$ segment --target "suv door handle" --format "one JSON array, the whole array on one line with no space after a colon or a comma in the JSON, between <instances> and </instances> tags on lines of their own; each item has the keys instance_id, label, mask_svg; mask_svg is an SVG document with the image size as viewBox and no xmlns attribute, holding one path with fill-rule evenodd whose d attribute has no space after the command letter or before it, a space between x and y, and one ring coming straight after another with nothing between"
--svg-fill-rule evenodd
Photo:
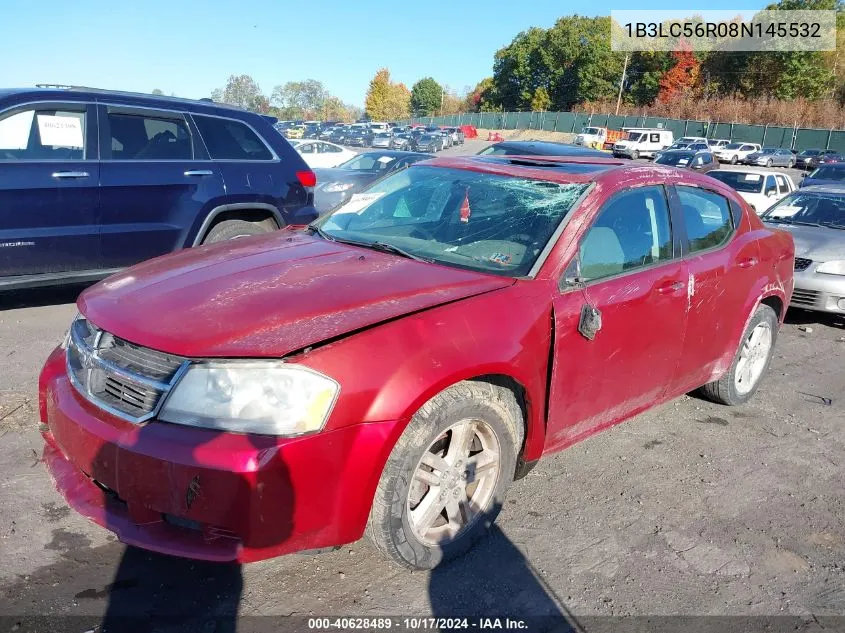
<instances>
[{"instance_id":1,"label":"suv door handle","mask_svg":"<svg viewBox=\"0 0 845 633\"><path fill-rule=\"evenodd\" d=\"M679 281L669 282L657 288L657 293L665 295L670 294L678 292L682 290L686 287L686 283Z\"/></svg>"},{"instance_id":2,"label":"suv door handle","mask_svg":"<svg viewBox=\"0 0 845 633\"><path fill-rule=\"evenodd\" d=\"M197 177L212 176L213 172L210 170L189 170L184 172L184 176L189 177Z\"/></svg>"},{"instance_id":3,"label":"suv door handle","mask_svg":"<svg viewBox=\"0 0 845 633\"><path fill-rule=\"evenodd\" d=\"M744 269L750 268L756 265L758 262L757 258L754 257L751 257L741 260L737 263L737 266Z\"/></svg>"},{"instance_id":4,"label":"suv door handle","mask_svg":"<svg viewBox=\"0 0 845 633\"><path fill-rule=\"evenodd\" d=\"M58 179L74 179L85 178L89 177L89 173L82 171L61 171L52 173L52 177Z\"/></svg>"}]
</instances>

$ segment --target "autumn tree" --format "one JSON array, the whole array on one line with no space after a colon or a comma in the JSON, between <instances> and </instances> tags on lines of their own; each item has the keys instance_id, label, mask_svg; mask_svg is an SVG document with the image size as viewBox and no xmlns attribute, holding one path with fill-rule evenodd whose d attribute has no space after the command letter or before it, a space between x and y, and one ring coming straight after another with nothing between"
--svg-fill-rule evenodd
<instances>
[{"instance_id":1,"label":"autumn tree","mask_svg":"<svg viewBox=\"0 0 845 633\"><path fill-rule=\"evenodd\" d=\"M548 111L551 105L551 99L546 88L541 86L536 88L531 103L531 110L537 112L544 111Z\"/></svg>"},{"instance_id":2,"label":"autumn tree","mask_svg":"<svg viewBox=\"0 0 845 633\"><path fill-rule=\"evenodd\" d=\"M663 76L659 82L659 91L656 99L662 103L668 103L680 97L690 94L692 90L697 84L700 72L700 63L691 50L689 46L682 44L680 48L671 54L675 64Z\"/></svg>"},{"instance_id":3,"label":"autumn tree","mask_svg":"<svg viewBox=\"0 0 845 633\"><path fill-rule=\"evenodd\" d=\"M498 109L498 96L496 92L496 88L492 77L488 77L481 80L469 93L466 98L465 109L472 112L492 111Z\"/></svg>"},{"instance_id":4,"label":"autumn tree","mask_svg":"<svg viewBox=\"0 0 845 633\"><path fill-rule=\"evenodd\" d=\"M392 120L403 119L409 116L411 93L404 84L392 82L388 68L381 68L370 82L365 101L365 111L370 120Z\"/></svg>"},{"instance_id":5,"label":"autumn tree","mask_svg":"<svg viewBox=\"0 0 845 633\"><path fill-rule=\"evenodd\" d=\"M289 81L282 85L277 85L272 92L270 99L272 104L285 118L294 119L310 119L318 117L326 102L330 96L322 82L312 79L306 79L301 81Z\"/></svg>"}]
</instances>

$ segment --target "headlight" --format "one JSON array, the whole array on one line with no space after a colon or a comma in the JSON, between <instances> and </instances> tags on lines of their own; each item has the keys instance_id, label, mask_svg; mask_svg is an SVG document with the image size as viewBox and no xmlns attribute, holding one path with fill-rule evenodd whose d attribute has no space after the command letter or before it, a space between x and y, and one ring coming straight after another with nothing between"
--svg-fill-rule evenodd
<instances>
[{"instance_id":1,"label":"headlight","mask_svg":"<svg viewBox=\"0 0 845 633\"><path fill-rule=\"evenodd\" d=\"M834 260L820 264L816 270L816 272L820 273L838 275L845 275L845 260Z\"/></svg>"},{"instance_id":2,"label":"headlight","mask_svg":"<svg viewBox=\"0 0 845 633\"><path fill-rule=\"evenodd\" d=\"M334 182L326 184L323 188L323 191L329 193L343 192L351 189L354 185L351 183Z\"/></svg>"},{"instance_id":3,"label":"headlight","mask_svg":"<svg viewBox=\"0 0 845 633\"><path fill-rule=\"evenodd\" d=\"M158 416L161 420L179 424L237 432L281 436L294 436L322 430L339 392L339 385L334 380L302 366L275 361L220 361L192 364L173 389Z\"/></svg>"}]
</instances>

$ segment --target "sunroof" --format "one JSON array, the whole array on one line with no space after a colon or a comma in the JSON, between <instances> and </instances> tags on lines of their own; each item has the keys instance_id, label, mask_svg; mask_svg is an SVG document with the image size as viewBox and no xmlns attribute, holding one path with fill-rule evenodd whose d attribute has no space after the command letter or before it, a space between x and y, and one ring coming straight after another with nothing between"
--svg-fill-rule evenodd
<instances>
[{"instance_id":1,"label":"sunroof","mask_svg":"<svg viewBox=\"0 0 845 633\"><path fill-rule=\"evenodd\" d=\"M568 173L579 174L586 174L604 171L619 164L615 163L568 162L550 161L539 159L535 160L530 157L519 158L511 156L478 156L477 160L490 163L547 169Z\"/></svg>"}]
</instances>

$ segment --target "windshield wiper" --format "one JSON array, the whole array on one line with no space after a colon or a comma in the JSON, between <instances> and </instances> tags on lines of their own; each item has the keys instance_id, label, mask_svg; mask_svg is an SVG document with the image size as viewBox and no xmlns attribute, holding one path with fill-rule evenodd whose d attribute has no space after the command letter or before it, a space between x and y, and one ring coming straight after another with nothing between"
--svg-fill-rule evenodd
<instances>
[{"instance_id":1,"label":"windshield wiper","mask_svg":"<svg viewBox=\"0 0 845 633\"><path fill-rule=\"evenodd\" d=\"M821 226L819 223L797 220L787 217L770 217L772 218L763 217L764 221L773 222L777 222L796 225L811 226Z\"/></svg>"},{"instance_id":2,"label":"windshield wiper","mask_svg":"<svg viewBox=\"0 0 845 633\"><path fill-rule=\"evenodd\" d=\"M372 248L384 252L395 254L410 259L430 263L434 261L433 259L422 257L411 253L401 248L385 242L376 241L371 243L360 243L360 245Z\"/></svg>"},{"instance_id":3,"label":"windshield wiper","mask_svg":"<svg viewBox=\"0 0 845 633\"><path fill-rule=\"evenodd\" d=\"M821 225L830 228L836 229L845 230L845 225L843 224L836 223L830 222L822 222Z\"/></svg>"},{"instance_id":4,"label":"windshield wiper","mask_svg":"<svg viewBox=\"0 0 845 633\"><path fill-rule=\"evenodd\" d=\"M317 225L312 223L306 227L310 232L315 233L325 240L330 241L338 241L334 237L325 232L321 227Z\"/></svg>"}]
</instances>

